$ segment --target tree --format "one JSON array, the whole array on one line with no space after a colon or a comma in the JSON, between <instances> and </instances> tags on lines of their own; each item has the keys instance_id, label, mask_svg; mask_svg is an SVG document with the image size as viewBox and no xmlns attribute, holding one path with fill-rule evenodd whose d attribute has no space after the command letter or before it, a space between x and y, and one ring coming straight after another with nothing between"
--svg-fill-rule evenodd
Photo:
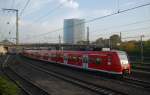
<instances>
[{"instance_id":1,"label":"tree","mask_svg":"<svg viewBox=\"0 0 150 95\"><path fill-rule=\"evenodd\" d=\"M115 34L115 35L110 36L111 47L114 48L118 48L117 44L121 42L120 36Z\"/></svg>"},{"instance_id":2,"label":"tree","mask_svg":"<svg viewBox=\"0 0 150 95\"><path fill-rule=\"evenodd\" d=\"M82 45L87 44L87 41L79 41L76 43Z\"/></svg>"},{"instance_id":3,"label":"tree","mask_svg":"<svg viewBox=\"0 0 150 95\"><path fill-rule=\"evenodd\" d=\"M140 48L137 41L126 41L128 42L123 42L121 43L119 48L121 48L119 49L127 52L127 53L132 54L139 54L140 52Z\"/></svg>"},{"instance_id":4,"label":"tree","mask_svg":"<svg viewBox=\"0 0 150 95\"><path fill-rule=\"evenodd\" d=\"M144 55L146 56L150 56L150 39L148 40L143 42L144 44Z\"/></svg>"},{"instance_id":5,"label":"tree","mask_svg":"<svg viewBox=\"0 0 150 95\"><path fill-rule=\"evenodd\" d=\"M98 46L103 47L109 47L109 39L98 38L95 42L92 43L95 44Z\"/></svg>"},{"instance_id":6,"label":"tree","mask_svg":"<svg viewBox=\"0 0 150 95\"><path fill-rule=\"evenodd\" d=\"M104 42L103 38L98 38L95 43L96 43L96 45L100 46L104 46Z\"/></svg>"}]
</instances>

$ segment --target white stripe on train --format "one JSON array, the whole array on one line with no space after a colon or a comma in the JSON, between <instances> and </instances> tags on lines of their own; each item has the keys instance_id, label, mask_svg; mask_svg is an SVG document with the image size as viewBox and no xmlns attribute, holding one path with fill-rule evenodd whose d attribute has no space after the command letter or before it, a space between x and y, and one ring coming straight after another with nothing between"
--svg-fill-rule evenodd
<instances>
[{"instance_id":1,"label":"white stripe on train","mask_svg":"<svg viewBox=\"0 0 150 95\"><path fill-rule=\"evenodd\" d=\"M96 69L90 68L86 68L89 70L94 71L98 71L112 74L117 74L121 75L123 73L121 72L116 72L103 70ZM53 61L40 59L40 60L49 62L61 64L69 66L78 68L83 69L83 67L70 64L67 64Z\"/></svg>"}]
</instances>

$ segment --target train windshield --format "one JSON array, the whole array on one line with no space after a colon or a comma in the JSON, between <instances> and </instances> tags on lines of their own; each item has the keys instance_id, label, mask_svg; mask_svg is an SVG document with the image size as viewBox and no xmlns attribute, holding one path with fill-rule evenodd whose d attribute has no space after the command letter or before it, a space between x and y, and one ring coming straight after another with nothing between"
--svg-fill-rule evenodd
<instances>
[{"instance_id":1,"label":"train windshield","mask_svg":"<svg viewBox=\"0 0 150 95\"><path fill-rule=\"evenodd\" d=\"M122 60L128 60L127 55L125 52L119 52L119 58Z\"/></svg>"},{"instance_id":2,"label":"train windshield","mask_svg":"<svg viewBox=\"0 0 150 95\"><path fill-rule=\"evenodd\" d=\"M124 52L122 51L118 53L120 60L121 64L129 64L127 56L128 55Z\"/></svg>"}]
</instances>

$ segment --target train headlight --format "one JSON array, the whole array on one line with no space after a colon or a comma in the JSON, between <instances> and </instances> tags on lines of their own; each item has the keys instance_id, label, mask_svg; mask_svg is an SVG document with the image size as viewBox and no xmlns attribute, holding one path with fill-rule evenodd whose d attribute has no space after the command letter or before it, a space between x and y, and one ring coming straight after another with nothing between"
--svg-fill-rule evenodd
<instances>
[{"instance_id":1,"label":"train headlight","mask_svg":"<svg viewBox=\"0 0 150 95\"><path fill-rule=\"evenodd\" d=\"M112 60L109 56L107 65L111 65L112 63L111 64Z\"/></svg>"},{"instance_id":2,"label":"train headlight","mask_svg":"<svg viewBox=\"0 0 150 95\"><path fill-rule=\"evenodd\" d=\"M111 65L111 62L106 63L109 65Z\"/></svg>"},{"instance_id":3,"label":"train headlight","mask_svg":"<svg viewBox=\"0 0 150 95\"><path fill-rule=\"evenodd\" d=\"M126 60L122 60L121 63L123 65L128 64L128 61Z\"/></svg>"}]
</instances>

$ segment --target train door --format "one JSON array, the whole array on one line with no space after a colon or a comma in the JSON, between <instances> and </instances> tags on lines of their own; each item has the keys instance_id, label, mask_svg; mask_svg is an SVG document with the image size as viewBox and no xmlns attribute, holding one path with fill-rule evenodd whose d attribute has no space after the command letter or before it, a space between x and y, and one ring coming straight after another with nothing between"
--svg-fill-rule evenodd
<instances>
[{"instance_id":1,"label":"train door","mask_svg":"<svg viewBox=\"0 0 150 95\"><path fill-rule=\"evenodd\" d=\"M88 55L83 55L82 61L83 65L83 69L88 69Z\"/></svg>"},{"instance_id":2,"label":"train door","mask_svg":"<svg viewBox=\"0 0 150 95\"><path fill-rule=\"evenodd\" d=\"M51 61L51 53L49 51L48 56L48 60Z\"/></svg>"},{"instance_id":3,"label":"train door","mask_svg":"<svg viewBox=\"0 0 150 95\"><path fill-rule=\"evenodd\" d=\"M64 64L67 64L68 62L68 58L67 54L64 54Z\"/></svg>"}]
</instances>

